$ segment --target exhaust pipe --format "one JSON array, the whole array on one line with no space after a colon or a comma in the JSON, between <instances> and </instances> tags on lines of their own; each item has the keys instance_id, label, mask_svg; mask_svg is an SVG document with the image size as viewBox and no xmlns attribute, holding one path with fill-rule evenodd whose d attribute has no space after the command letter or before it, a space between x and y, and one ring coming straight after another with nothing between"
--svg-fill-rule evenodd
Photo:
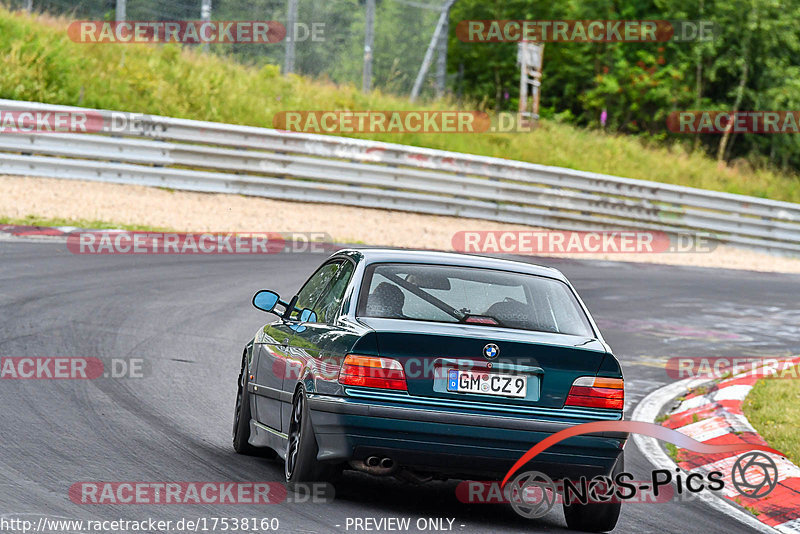
<instances>
[{"instance_id":1,"label":"exhaust pipe","mask_svg":"<svg viewBox=\"0 0 800 534\"><path fill-rule=\"evenodd\" d=\"M376 476L387 476L392 474L396 471L397 466L393 460L387 457L381 458L377 456L370 456L363 460L353 460L348 463L353 469Z\"/></svg>"}]
</instances>

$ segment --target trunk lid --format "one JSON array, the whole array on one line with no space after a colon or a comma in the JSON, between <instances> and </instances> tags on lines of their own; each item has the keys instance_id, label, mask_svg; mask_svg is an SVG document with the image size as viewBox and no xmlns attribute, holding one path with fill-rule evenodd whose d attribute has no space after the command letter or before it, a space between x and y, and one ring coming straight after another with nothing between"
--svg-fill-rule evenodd
<instances>
[{"instance_id":1,"label":"trunk lid","mask_svg":"<svg viewBox=\"0 0 800 534\"><path fill-rule=\"evenodd\" d=\"M406 375L409 395L414 397L452 400L455 405L467 401L510 406L514 405L559 408L563 406L573 381L580 376L596 376L606 352L605 345L593 338L491 327L391 319L361 318L364 323L376 331L379 356L400 360ZM453 370L470 371L469 376L483 376L484 380L495 374L526 378L527 388L525 397L513 397L508 394L492 395L483 393L451 391L447 381L459 375L450 374ZM494 380L503 387L505 378ZM490 355L497 351L495 357L487 358L484 350ZM487 345L495 345L487 350Z\"/></svg>"}]
</instances>

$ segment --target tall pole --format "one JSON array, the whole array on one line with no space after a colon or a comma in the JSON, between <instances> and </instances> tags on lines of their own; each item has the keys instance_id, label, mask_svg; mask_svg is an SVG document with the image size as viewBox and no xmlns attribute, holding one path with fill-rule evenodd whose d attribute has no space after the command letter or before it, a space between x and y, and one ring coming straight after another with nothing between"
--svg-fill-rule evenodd
<instances>
[{"instance_id":1,"label":"tall pole","mask_svg":"<svg viewBox=\"0 0 800 534\"><path fill-rule=\"evenodd\" d=\"M115 20L118 22L122 22L126 21L126 0L116 0L116 5Z\"/></svg>"},{"instance_id":2,"label":"tall pole","mask_svg":"<svg viewBox=\"0 0 800 534\"><path fill-rule=\"evenodd\" d=\"M439 99L444 95L446 84L447 55L448 45L449 23L449 12L450 6L445 6L446 14L443 22L443 26L439 36L439 41L437 47L437 56L436 91L436 95Z\"/></svg>"},{"instance_id":3,"label":"tall pole","mask_svg":"<svg viewBox=\"0 0 800 534\"><path fill-rule=\"evenodd\" d=\"M212 0L202 0L201 9L201 20L204 22L210 22L211 18L212 6ZM203 43L202 47L203 51L208 51L209 46L208 43Z\"/></svg>"},{"instance_id":4,"label":"tall pole","mask_svg":"<svg viewBox=\"0 0 800 534\"><path fill-rule=\"evenodd\" d=\"M518 44L518 53L517 58L520 65L520 77L519 116L520 124L526 128L536 126L539 116L540 91L542 72L544 43L523 41ZM528 97L532 95L532 111L528 110Z\"/></svg>"},{"instance_id":5,"label":"tall pole","mask_svg":"<svg viewBox=\"0 0 800 534\"><path fill-rule=\"evenodd\" d=\"M371 89L374 36L375 0L366 0L366 19L364 49L363 67L362 82L362 92L369 93Z\"/></svg>"},{"instance_id":6,"label":"tall pole","mask_svg":"<svg viewBox=\"0 0 800 534\"><path fill-rule=\"evenodd\" d=\"M528 102L529 80L528 76L529 70L527 60L527 56L522 47L518 45L520 52L518 56L520 60L520 90L518 107L520 120L524 120L528 113ZM500 103L496 103L497 106Z\"/></svg>"},{"instance_id":7,"label":"tall pole","mask_svg":"<svg viewBox=\"0 0 800 534\"><path fill-rule=\"evenodd\" d=\"M414 101L419 95L422 84L432 61L434 50L439 43L440 36L445 28L451 6L454 4L455 0L448 0L443 7L433 35L425 54L417 76L409 100Z\"/></svg>"},{"instance_id":8,"label":"tall pole","mask_svg":"<svg viewBox=\"0 0 800 534\"><path fill-rule=\"evenodd\" d=\"M285 56L284 67L284 73L290 73L295 71L295 35L294 33L297 20L297 16L298 4L297 0L288 0L286 34Z\"/></svg>"}]
</instances>

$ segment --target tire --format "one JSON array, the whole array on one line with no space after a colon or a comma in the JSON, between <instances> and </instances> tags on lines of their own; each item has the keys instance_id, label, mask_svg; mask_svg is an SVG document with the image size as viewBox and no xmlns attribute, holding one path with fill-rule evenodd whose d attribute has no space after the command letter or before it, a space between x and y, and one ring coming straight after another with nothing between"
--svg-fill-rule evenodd
<instances>
[{"instance_id":1,"label":"tire","mask_svg":"<svg viewBox=\"0 0 800 534\"><path fill-rule=\"evenodd\" d=\"M250 432L251 408L250 404L249 393L247 389L248 377L246 366L246 355L243 360L238 382L236 402L234 414L233 433L233 448L237 453L247 455L259 455L261 450L249 444Z\"/></svg>"},{"instance_id":2,"label":"tire","mask_svg":"<svg viewBox=\"0 0 800 534\"><path fill-rule=\"evenodd\" d=\"M573 504L568 506L564 503L563 510L567 525L569 529L587 532L607 532L613 530L617 523L621 509L621 502L608 502L610 503ZM612 479L624 470L624 456L621 454L610 475Z\"/></svg>"},{"instance_id":3,"label":"tire","mask_svg":"<svg viewBox=\"0 0 800 534\"><path fill-rule=\"evenodd\" d=\"M293 399L285 461L285 477L287 488L292 491L298 491L302 485L317 482L327 482L333 479L336 473L336 466L321 463L317 460L318 446L309 414L308 404L304 388L301 385Z\"/></svg>"}]
</instances>

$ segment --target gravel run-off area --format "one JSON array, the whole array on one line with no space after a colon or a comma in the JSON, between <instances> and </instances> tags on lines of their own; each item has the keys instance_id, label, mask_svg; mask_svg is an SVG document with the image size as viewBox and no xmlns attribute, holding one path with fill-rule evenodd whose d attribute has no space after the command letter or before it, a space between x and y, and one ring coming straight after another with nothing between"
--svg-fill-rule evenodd
<instances>
[{"instance_id":1,"label":"gravel run-off area","mask_svg":"<svg viewBox=\"0 0 800 534\"><path fill-rule=\"evenodd\" d=\"M335 242L394 247L453 250L453 237L457 232L494 230L499 231L533 230L531 227L483 220L418 214L399 211L315 203L281 201L231 194L214 194L177 191L151 187L70 180L8 176L0 178L0 217L20 219L30 215L48 219L93 220L126 225L137 224L188 232L324 232L331 236ZM774 255L722 245L709 252L659 253L586 253L563 255L581 259L627 261L773 272L800 273L800 259Z\"/></svg>"}]
</instances>

